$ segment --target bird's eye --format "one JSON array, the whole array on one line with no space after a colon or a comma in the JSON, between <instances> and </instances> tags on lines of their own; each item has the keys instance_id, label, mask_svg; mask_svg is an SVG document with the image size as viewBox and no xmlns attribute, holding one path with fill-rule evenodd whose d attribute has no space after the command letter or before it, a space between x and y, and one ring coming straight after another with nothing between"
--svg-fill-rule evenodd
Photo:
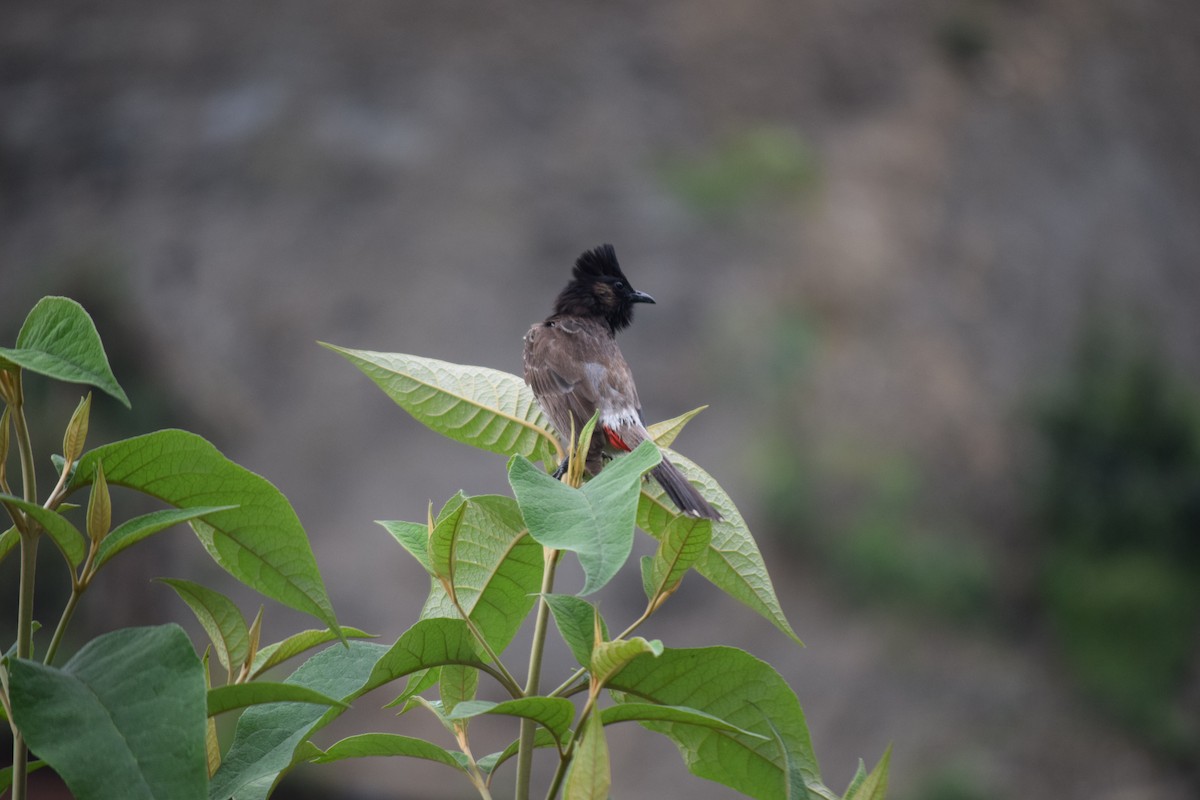
<instances>
[{"instance_id":1,"label":"bird's eye","mask_svg":"<svg viewBox=\"0 0 1200 800\"><path fill-rule=\"evenodd\" d=\"M614 288L618 290L622 290L626 287L622 281L616 281L614 284Z\"/></svg>"}]
</instances>

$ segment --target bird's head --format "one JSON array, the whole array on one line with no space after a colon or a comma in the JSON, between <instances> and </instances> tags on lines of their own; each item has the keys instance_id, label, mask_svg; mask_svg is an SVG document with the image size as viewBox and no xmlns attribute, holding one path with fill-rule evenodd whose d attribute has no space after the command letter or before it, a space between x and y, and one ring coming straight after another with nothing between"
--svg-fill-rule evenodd
<instances>
[{"instance_id":1,"label":"bird's head","mask_svg":"<svg viewBox=\"0 0 1200 800\"><path fill-rule=\"evenodd\" d=\"M621 271L614 249L611 244L604 244L580 255L576 260L571 281L558 296L554 310L556 315L568 315L603 318L608 324L613 333L631 324L633 307L637 303L656 303L650 295L635 290Z\"/></svg>"}]
</instances>

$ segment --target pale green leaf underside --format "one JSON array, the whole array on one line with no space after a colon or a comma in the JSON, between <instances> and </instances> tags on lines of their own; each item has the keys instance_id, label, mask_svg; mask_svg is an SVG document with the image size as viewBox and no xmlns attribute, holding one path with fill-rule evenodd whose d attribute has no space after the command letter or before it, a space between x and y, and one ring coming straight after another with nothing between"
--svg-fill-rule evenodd
<instances>
[{"instance_id":1,"label":"pale green leaf underside","mask_svg":"<svg viewBox=\"0 0 1200 800\"><path fill-rule=\"evenodd\" d=\"M493 452L508 455L520 454L534 460L561 459L559 445L532 392L520 377L485 367L467 366L413 355L357 350L321 343L325 347L343 356L370 378L391 398L420 422L449 438Z\"/></svg>"},{"instance_id":2,"label":"pale green leaf underside","mask_svg":"<svg viewBox=\"0 0 1200 800\"><path fill-rule=\"evenodd\" d=\"M539 590L543 567L542 547L529 537L516 502L510 497L489 495L465 498L460 513L447 514L437 526L440 531L431 541L430 559L442 562L440 569L452 574L458 601L494 650L502 653L518 631L536 600L535 593ZM422 613L422 618L444 617L456 618L460 615L440 583L435 581ZM451 520L455 521L452 535L442 526ZM395 535L402 527L386 526Z\"/></svg>"},{"instance_id":3,"label":"pale green leaf underside","mask_svg":"<svg viewBox=\"0 0 1200 800\"><path fill-rule=\"evenodd\" d=\"M728 494L708 473L689 459L671 450L664 450L664 456L673 462L688 479L725 518L713 524L709 549L695 564L695 569L718 588L762 615L797 643L801 643L784 614L760 551L743 518ZM638 526L658 539L679 512L657 483L651 481L643 485L638 511Z\"/></svg>"}]
</instances>

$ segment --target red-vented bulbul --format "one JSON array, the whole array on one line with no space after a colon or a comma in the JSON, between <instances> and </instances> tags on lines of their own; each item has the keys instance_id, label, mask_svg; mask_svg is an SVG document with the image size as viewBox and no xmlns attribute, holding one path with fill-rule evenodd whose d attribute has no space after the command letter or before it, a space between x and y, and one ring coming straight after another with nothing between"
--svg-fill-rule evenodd
<instances>
[{"instance_id":1,"label":"red-vented bulbul","mask_svg":"<svg viewBox=\"0 0 1200 800\"><path fill-rule=\"evenodd\" d=\"M631 324L634 304L656 302L650 295L634 290L620 268L613 246L605 244L582 254L575 262L572 279L556 298L553 314L544 321L533 325L524 338L524 374L540 405L563 438L578 430L599 410L599 417L586 462L586 470L593 476L602 468L604 451L629 451L651 437L646 429L633 376L615 340L615 334ZM691 515L717 520L723 519L714 507L698 492L666 457L650 472L680 510ZM563 474L565 460L557 474Z\"/></svg>"}]
</instances>

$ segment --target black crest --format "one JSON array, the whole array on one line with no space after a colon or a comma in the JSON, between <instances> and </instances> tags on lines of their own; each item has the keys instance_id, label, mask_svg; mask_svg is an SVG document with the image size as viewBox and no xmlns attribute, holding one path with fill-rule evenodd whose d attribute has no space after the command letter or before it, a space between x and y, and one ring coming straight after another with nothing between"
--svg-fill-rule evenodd
<instances>
[{"instance_id":1,"label":"black crest","mask_svg":"<svg viewBox=\"0 0 1200 800\"><path fill-rule=\"evenodd\" d=\"M640 302L654 302L648 296L633 290L620 267L612 244L603 244L580 255L575 263L571 280L555 301L554 316L601 317L614 334L631 323L633 304Z\"/></svg>"},{"instance_id":2,"label":"black crest","mask_svg":"<svg viewBox=\"0 0 1200 800\"><path fill-rule=\"evenodd\" d=\"M587 281L605 277L624 281L625 277L621 271L614 247L606 243L583 253L576 260L572 276L579 281Z\"/></svg>"}]
</instances>

